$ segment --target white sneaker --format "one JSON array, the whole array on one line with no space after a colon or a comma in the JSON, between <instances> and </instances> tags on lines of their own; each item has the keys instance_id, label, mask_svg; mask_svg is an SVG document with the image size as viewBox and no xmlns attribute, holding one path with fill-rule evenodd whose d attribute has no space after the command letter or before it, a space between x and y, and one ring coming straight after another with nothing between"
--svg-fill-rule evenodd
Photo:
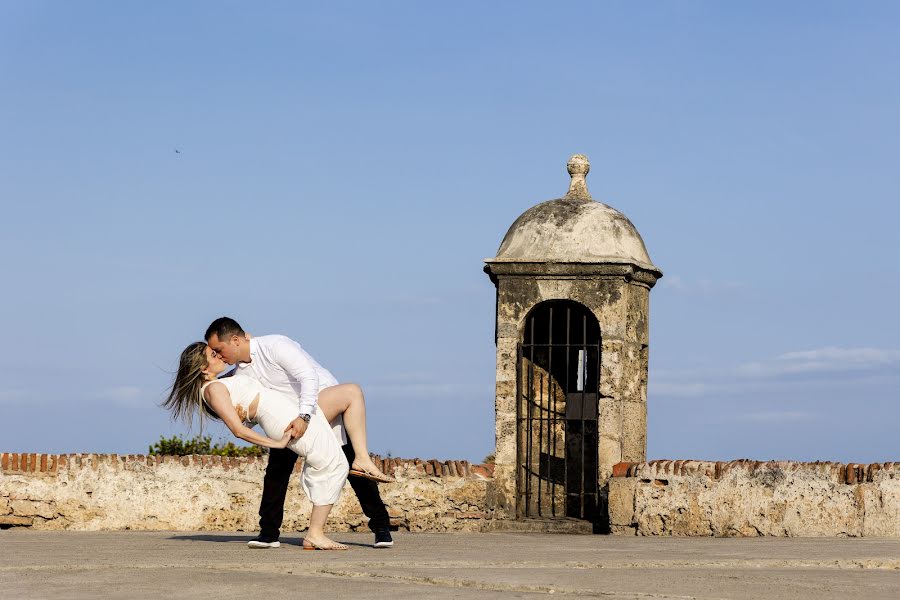
<instances>
[{"instance_id":1,"label":"white sneaker","mask_svg":"<svg viewBox=\"0 0 900 600\"><path fill-rule=\"evenodd\" d=\"M281 544L279 540L268 541L260 537L258 537L248 542L248 547L256 549L279 548Z\"/></svg>"}]
</instances>

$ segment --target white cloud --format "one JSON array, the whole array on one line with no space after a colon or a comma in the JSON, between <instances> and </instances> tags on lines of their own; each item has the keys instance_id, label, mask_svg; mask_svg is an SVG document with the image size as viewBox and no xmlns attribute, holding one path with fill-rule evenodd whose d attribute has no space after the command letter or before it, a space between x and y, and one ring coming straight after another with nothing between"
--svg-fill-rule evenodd
<instances>
[{"instance_id":1,"label":"white cloud","mask_svg":"<svg viewBox=\"0 0 900 600\"><path fill-rule=\"evenodd\" d=\"M870 348L842 348L830 346L818 349L781 354L778 359L786 361L815 361L820 363L861 365L868 367L896 364L900 364L900 350L893 350Z\"/></svg>"},{"instance_id":2,"label":"white cloud","mask_svg":"<svg viewBox=\"0 0 900 600\"><path fill-rule=\"evenodd\" d=\"M676 290L683 290L687 289L687 285L681 277L676 275L667 275L661 280L660 287L670 288Z\"/></svg>"},{"instance_id":3,"label":"white cloud","mask_svg":"<svg viewBox=\"0 0 900 600\"><path fill-rule=\"evenodd\" d=\"M106 401L111 401L120 404L131 406L141 405L143 396L141 388L134 386L118 386L96 392L92 396L98 399Z\"/></svg>"},{"instance_id":4,"label":"white cloud","mask_svg":"<svg viewBox=\"0 0 900 600\"><path fill-rule=\"evenodd\" d=\"M868 348L843 348L830 346L817 349L784 353L769 361L748 363L738 367L737 371L740 375L753 378L767 378L805 374L847 373L856 372L870 372L900 367L900 350Z\"/></svg>"},{"instance_id":5,"label":"white cloud","mask_svg":"<svg viewBox=\"0 0 900 600\"><path fill-rule=\"evenodd\" d=\"M883 382L900 377L900 350L867 348L843 348L831 346L817 349L789 352L778 355L773 358L745 363L731 367L682 370L667 370L651 372L648 390L652 396L679 398L697 398L741 395L749 392L771 393L775 390L795 389L799 386L808 388L832 384L836 381L862 383Z\"/></svg>"},{"instance_id":6,"label":"white cloud","mask_svg":"<svg viewBox=\"0 0 900 600\"><path fill-rule=\"evenodd\" d=\"M789 411L761 411L735 415L733 420L746 422L767 423L777 423L792 422L813 421L819 418L819 416L811 412L787 410Z\"/></svg>"}]
</instances>

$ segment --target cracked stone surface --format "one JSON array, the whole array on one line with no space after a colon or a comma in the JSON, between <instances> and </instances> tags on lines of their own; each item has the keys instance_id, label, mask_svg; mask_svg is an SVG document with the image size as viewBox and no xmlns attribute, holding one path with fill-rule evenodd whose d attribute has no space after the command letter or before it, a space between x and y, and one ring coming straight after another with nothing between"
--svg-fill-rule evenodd
<instances>
[{"instance_id":1,"label":"cracked stone surface","mask_svg":"<svg viewBox=\"0 0 900 600\"><path fill-rule=\"evenodd\" d=\"M353 546L348 552L313 552L300 550L301 534L284 535L280 549L250 550L245 545L250 533L111 532L52 532L9 529L0 532L0 597L62 599L99 598L238 598L310 594L328 599L353 598L531 598L555 596L637 599L652 598L768 598L815 599L859 597L870 599L900 597L900 539L792 539L627 538L608 536L498 533L484 534L397 533L394 549L377 550L370 547L371 535L354 533L336 534L335 538Z\"/></svg>"}]
</instances>

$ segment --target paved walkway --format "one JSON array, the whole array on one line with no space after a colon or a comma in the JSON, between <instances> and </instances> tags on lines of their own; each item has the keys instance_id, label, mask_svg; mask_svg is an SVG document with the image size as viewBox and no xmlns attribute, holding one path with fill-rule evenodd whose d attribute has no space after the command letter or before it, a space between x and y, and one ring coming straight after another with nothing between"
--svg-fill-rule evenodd
<instances>
[{"instance_id":1,"label":"paved walkway","mask_svg":"<svg viewBox=\"0 0 900 600\"><path fill-rule=\"evenodd\" d=\"M300 535L283 537L287 544L276 550L249 550L245 544L249 534L134 532L46 532L10 529L0 532L0 598L80 599L85 598L158 598L203 599L312 597L331 599L354 598L359 599L530 598L555 596L639 599L654 598L778 598L822 600L828 598L900 598L900 540L856 539L773 539L643 538L504 533L476 534L397 534L394 549L376 550L369 547L369 534L336 534L337 539L354 545L348 552L312 552L299 549Z\"/></svg>"}]
</instances>

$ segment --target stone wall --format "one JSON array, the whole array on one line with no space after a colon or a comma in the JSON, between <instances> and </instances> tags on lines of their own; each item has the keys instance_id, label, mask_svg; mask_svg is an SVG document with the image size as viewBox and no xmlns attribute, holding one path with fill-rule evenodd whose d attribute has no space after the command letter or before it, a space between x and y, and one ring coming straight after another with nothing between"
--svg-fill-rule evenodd
<instances>
[{"instance_id":1,"label":"stone wall","mask_svg":"<svg viewBox=\"0 0 900 600\"><path fill-rule=\"evenodd\" d=\"M611 533L622 535L726 536L871 536L900 537L900 462L864 465L835 463L759 462L654 461L647 463L618 463L607 483ZM211 456L164 457L87 454L1 454L0 465L0 527L26 526L38 529L214 530L255 531L266 458L227 458ZM472 465L462 461L379 459L382 470L393 474L397 482L379 486L395 527L413 531L476 531L514 526L496 512L494 465ZM335 532L365 529L366 520L348 484L328 523ZM311 507L295 479L302 464L298 461L285 509L285 531L305 530Z\"/></svg>"},{"instance_id":2,"label":"stone wall","mask_svg":"<svg viewBox=\"0 0 900 600\"><path fill-rule=\"evenodd\" d=\"M135 455L74 454L60 455L3 453L0 458L0 527L29 526L38 529L113 530L225 530L254 531L258 529L258 511L266 458L226 458L214 456L167 457ZM493 518L486 501L493 492L493 465L471 465L465 461L375 459L382 469L396 478L396 483L379 485L394 526L413 531L472 531L484 528ZM329 520L330 530L349 531L367 527L364 515L348 483ZM296 480L302 463L298 459L285 508L284 531L306 529L311 506Z\"/></svg>"},{"instance_id":3,"label":"stone wall","mask_svg":"<svg viewBox=\"0 0 900 600\"><path fill-rule=\"evenodd\" d=\"M647 463L620 463L615 466L609 484L609 514L612 533L621 535L722 536L871 536L900 537L900 462L868 464L734 461L722 462L660 460Z\"/></svg>"}]
</instances>

